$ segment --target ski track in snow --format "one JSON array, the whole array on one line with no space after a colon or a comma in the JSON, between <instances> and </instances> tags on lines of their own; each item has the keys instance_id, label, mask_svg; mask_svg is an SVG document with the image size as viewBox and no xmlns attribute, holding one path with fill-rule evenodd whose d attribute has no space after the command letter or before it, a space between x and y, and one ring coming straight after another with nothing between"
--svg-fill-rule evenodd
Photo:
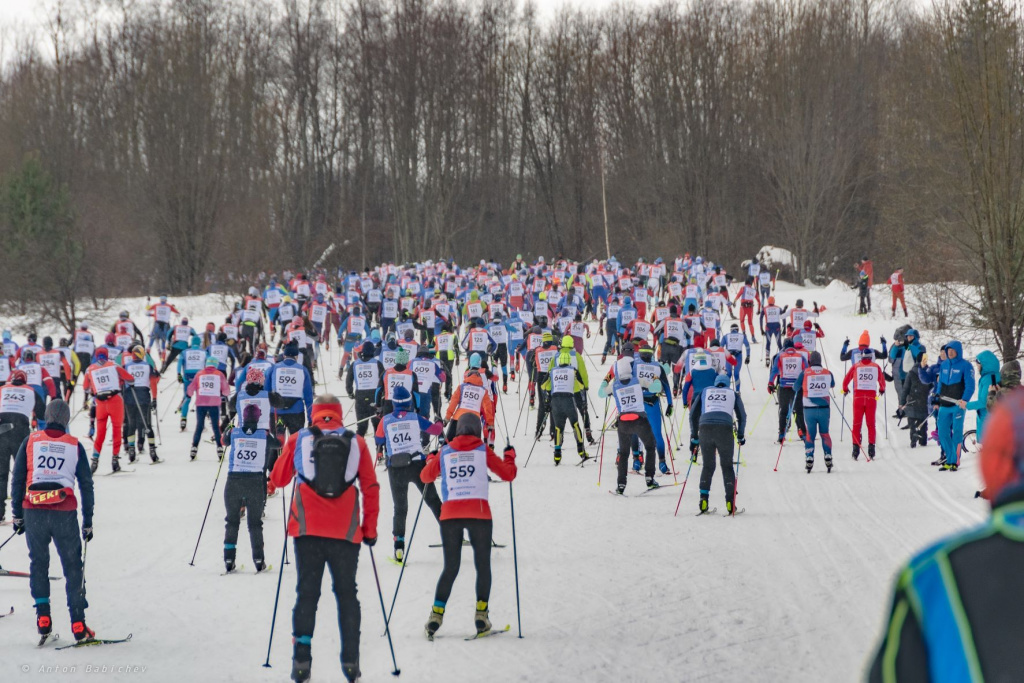
<instances>
[{"instance_id":1,"label":"ski track in snow","mask_svg":"<svg viewBox=\"0 0 1024 683\"><path fill-rule=\"evenodd\" d=\"M492 551L491 619L496 626L511 623L509 635L476 643L460 640L473 633L474 571L468 547L437 642L428 643L422 635L442 561L436 522L425 508L412 544L391 627L402 681L450 681L847 681L860 679L880 635L895 572L915 549L983 520L988 506L971 498L980 485L972 455L958 474L939 473L928 464L939 455L936 445L910 450L908 435L890 418L888 441L882 420L895 410L896 399L879 403L877 460L853 462L849 431L839 440L840 411L833 411L834 470L826 475L820 441L812 474L804 472L803 446L791 435L775 473L777 412L766 387L762 343L753 345L753 386L743 370L743 396L751 426L767 400L770 404L743 451L738 501L747 511L740 519L725 518L721 472L716 472L710 496L716 515L696 518L701 463L692 468L678 517L672 517L681 487L616 501L605 493L615 485L616 433L607 431L600 488L596 464L575 468L574 444L567 444L563 464L554 468L550 440L539 442L526 469L537 412L525 410L515 437L520 469L515 485L523 638L518 640L508 485L491 485L496 541L509 547ZM36 649L32 602L25 579L0 579L0 604L15 604L16 612L0 624L0 681L30 680L42 666L78 666L78 672L61 680L93 680L84 666L146 666L145 673L107 673L103 681L285 681L290 673L290 625L295 583L294 564L286 564L269 670L264 667L278 571L222 577L223 471L193 568L189 563L217 468L214 446L203 438L196 463L187 460L194 415L185 434L178 432L176 414L162 420L164 465L149 468L145 454L133 475L96 478L95 539L87 553L88 622L102 638L135 634L132 643L88 651ZM829 306L821 318L824 348L840 389L843 367L838 355L844 336L855 339L866 326L875 345L904 321L878 312L864 318L853 315L854 293L837 286L810 290L780 282L776 298L791 306L797 297ZM361 667L364 681L390 680L390 658L369 558L363 550L358 573L362 611ZM313 681L341 681L336 610L326 575L313 645ZM390 606L400 568L383 561L390 548L392 502L384 470L378 469L382 492L376 558L386 606ZM283 490L268 501L264 529L268 562L281 566ZM196 329L225 315L218 295L174 299ZM516 380L500 400L498 451L517 422L524 384ZM670 429L680 484L686 475L688 416L675 413ZM595 391L609 364L598 370L598 356L589 356L594 437L600 441L604 406ZM62 582L51 582L54 630L71 640ZM0 556L5 569L28 570L26 544L16 538ZM181 397L173 376L160 383L160 414ZM332 391L343 397L343 384L336 379L339 351L334 347L324 368ZM244 519L238 545L239 562L252 566ZM147 328L142 299L123 302L137 322ZM599 355L604 339L592 322L588 351ZM81 416L72 423L72 434L84 438L88 421ZM629 476L627 494L640 493L644 479ZM110 471L110 444L105 445L99 474ZM933 350L946 340L925 333L922 340ZM419 501L411 488L409 530ZM61 573L53 550L50 574ZM349 420L351 401L341 399Z\"/></svg>"}]
</instances>

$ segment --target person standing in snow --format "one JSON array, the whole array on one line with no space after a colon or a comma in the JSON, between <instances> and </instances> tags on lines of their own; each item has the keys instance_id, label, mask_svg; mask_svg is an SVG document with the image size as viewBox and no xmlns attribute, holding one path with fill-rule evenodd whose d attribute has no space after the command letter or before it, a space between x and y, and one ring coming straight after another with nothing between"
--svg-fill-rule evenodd
<instances>
[{"instance_id":1,"label":"person standing in snow","mask_svg":"<svg viewBox=\"0 0 1024 683\"><path fill-rule=\"evenodd\" d=\"M984 425L988 412L988 400L990 391L1000 383L999 362L994 353L988 350L980 352L975 360L978 366L977 392L972 400L965 406L965 410L973 410L976 414L976 437L978 442L982 442Z\"/></svg>"},{"instance_id":2,"label":"person standing in snow","mask_svg":"<svg viewBox=\"0 0 1024 683\"><path fill-rule=\"evenodd\" d=\"M861 429L863 421L867 421L868 441L868 459L875 459L876 423L875 413L878 396L885 392L885 381L881 369L868 354L864 354L859 363L852 365L844 378L843 387L843 394L849 394L851 381L854 385L854 395L853 404L854 416L851 434L853 443L852 458L857 461L861 451L862 439Z\"/></svg>"},{"instance_id":3,"label":"person standing in snow","mask_svg":"<svg viewBox=\"0 0 1024 683\"><path fill-rule=\"evenodd\" d=\"M690 417L691 433L697 433L703 464L700 480L700 493L699 512L708 512L710 488L716 467L716 454L720 460L725 491L726 509L730 514L735 514L735 472L733 460L734 440L742 447L745 443L746 413L739 393L729 387L729 376L723 372L717 375L713 386L705 388L693 401ZM734 414L736 419L735 435L733 424Z\"/></svg>"},{"instance_id":4,"label":"person standing in snow","mask_svg":"<svg viewBox=\"0 0 1024 683\"><path fill-rule=\"evenodd\" d=\"M357 596L356 575L360 542L372 547L377 542L377 522L379 511L379 486L374 470L374 461L363 438L344 428L340 402L330 394L314 398L310 425L291 434L271 473L271 484L280 489L297 477L286 531L293 539L297 578L296 599L292 620L293 644L292 680L301 683L309 680L311 669L311 644L325 566L331 570L333 592L337 600L341 647L342 673L347 681L354 681L360 677L359 661L361 609Z\"/></svg>"},{"instance_id":5,"label":"person standing in snow","mask_svg":"<svg viewBox=\"0 0 1024 683\"><path fill-rule=\"evenodd\" d=\"M929 406L929 398L933 385L923 379L920 370L927 365L926 352L922 349L916 353L913 365L907 374L903 390L904 403L900 408L902 414L907 420L910 437L910 447L914 448L918 445L925 446L927 442L927 419L930 413ZM911 353L908 349L905 353Z\"/></svg>"},{"instance_id":6,"label":"person standing in snow","mask_svg":"<svg viewBox=\"0 0 1024 683\"><path fill-rule=\"evenodd\" d=\"M796 395L793 401L802 403L805 427L804 438L806 471L810 472L813 466L816 435L820 432L826 468L830 473L832 466L832 443L829 431L830 419L830 391L835 385L835 379L830 371L822 367L822 358L819 352L815 351L810 353L808 364L796 382Z\"/></svg>"},{"instance_id":7,"label":"person standing in snow","mask_svg":"<svg viewBox=\"0 0 1024 683\"><path fill-rule=\"evenodd\" d=\"M461 564L463 534L467 534L474 553L474 563L477 570L475 626L479 635L491 631L489 616L489 597L491 586L490 558L493 526L488 499L488 468L505 481L513 481L517 473L515 448L507 445L501 458L482 441L482 425L478 415L467 411L458 419L456 437L442 447L441 451L431 453L420 476L422 483L431 485L439 476L443 477L441 488L442 499L440 520L444 565L436 587L434 601L425 629L427 637L431 639L442 624L448 600Z\"/></svg>"},{"instance_id":8,"label":"person standing in snow","mask_svg":"<svg viewBox=\"0 0 1024 683\"><path fill-rule=\"evenodd\" d=\"M257 403L249 403L240 411L241 426L233 429L225 435L224 441L230 447L228 464L229 468L224 490L225 519L224 559L226 571L231 573L235 568L236 550L242 510L246 512L252 556L257 574L265 569L263 529L263 513L267 492L267 473L275 464L279 442L268 430L258 428L263 413Z\"/></svg>"},{"instance_id":9,"label":"person standing in snow","mask_svg":"<svg viewBox=\"0 0 1024 683\"><path fill-rule=\"evenodd\" d=\"M67 430L71 415L70 406L59 398L48 405L45 412L46 428L30 435L22 444L15 459L12 484L12 503L13 523L15 534L26 534L30 560L30 589L37 610L37 631L45 639L52 631L49 570L50 560L49 545L54 542L65 575L67 600L75 639L81 641L93 638L95 634L85 623L86 598L82 554L82 541L87 543L93 539L92 523L94 503L92 471L85 449ZM81 499L82 527L79 533L78 502L74 490L77 481Z\"/></svg>"},{"instance_id":10,"label":"person standing in snow","mask_svg":"<svg viewBox=\"0 0 1024 683\"><path fill-rule=\"evenodd\" d=\"M866 675L869 683L898 683L906 681L1024 681L1024 660L1019 655L1018 646L1024 639L1024 618L1021 613L1021 575L1024 570L1024 477L1020 463L1024 440L1024 390L1016 389L998 403L989 417L980 453L981 473L992 508L991 518L979 527L933 545L916 556L898 573L889 615L883 627L882 641Z\"/></svg>"},{"instance_id":11,"label":"person standing in snow","mask_svg":"<svg viewBox=\"0 0 1024 683\"><path fill-rule=\"evenodd\" d=\"M889 281L892 297L892 317L896 318L897 301L901 305L905 317L908 317L907 309L904 296L904 285L903 268L901 267L896 269L894 273L890 276Z\"/></svg>"},{"instance_id":12,"label":"person standing in snow","mask_svg":"<svg viewBox=\"0 0 1024 683\"><path fill-rule=\"evenodd\" d=\"M946 360L941 362L936 383L939 404L938 411L938 435L946 460L941 469L945 471L957 471L959 466L960 452L963 437L965 410L975 392L976 386L973 367L963 356L962 343L954 340L946 345Z\"/></svg>"}]
</instances>

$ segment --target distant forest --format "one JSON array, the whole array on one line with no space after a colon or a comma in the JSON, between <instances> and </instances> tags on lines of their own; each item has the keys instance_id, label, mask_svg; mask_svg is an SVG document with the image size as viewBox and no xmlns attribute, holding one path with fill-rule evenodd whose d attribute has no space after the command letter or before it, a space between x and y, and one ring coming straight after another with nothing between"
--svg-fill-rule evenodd
<instances>
[{"instance_id":1,"label":"distant forest","mask_svg":"<svg viewBox=\"0 0 1024 683\"><path fill-rule=\"evenodd\" d=\"M507 263L515 254L604 259L606 220L612 253L622 261L697 252L735 269L766 243L787 248L797 257L798 278L852 277L852 263L868 255L882 276L903 265L909 282L962 280L983 286L980 314L1023 322L1024 63L1020 8L1013 2L962 0L921 10L897 0L705 0L640 8L625 3L600 12L564 10L541 22L533 5L507 0L182 0L171 3L142 0L118 5L113 19L55 10L39 39L16 41L0 71L0 163L1 299L205 290L208 278L309 265L333 242L330 264L356 268L380 262L449 257L466 262L490 257Z\"/></svg>"}]
</instances>

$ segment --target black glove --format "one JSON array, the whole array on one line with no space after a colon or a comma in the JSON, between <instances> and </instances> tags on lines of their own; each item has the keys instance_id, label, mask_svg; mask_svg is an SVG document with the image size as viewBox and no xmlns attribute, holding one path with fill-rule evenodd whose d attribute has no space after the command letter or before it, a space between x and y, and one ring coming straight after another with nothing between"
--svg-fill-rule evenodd
<instances>
[{"instance_id":1,"label":"black glove","mask_svg":"<svg viewBox=\"0 0 1024 683\"><path fill-rule=\"evenodd\" d=\"M887 341L885 337L881 335L880 340L883 345L887 343Z\"/></svg>"},{"instance_id":2,"label":"black glove","mask_svg":"<svg viewBox=\"0 0 1024 683\"><path fill-rule=\"evenodd\" d=\"M516 455L515 448L510 445L504 449L503 454L506 457L511 457L514 459Z\"/></svg>"},{"instance_id":3,"label":"black glove","mask_svg":"<svg viewBox=\"0 0 1024 683\"><path fill-rule=\"evenodd\" d=\"M183 377L180 373L177 377L178 382L179 384L183 384L184 382Z\"/></svg>"},{"instance_id":4,"label":"black glove","mask_svg":"<svg viewBox=\"0 0 1024 683\"><path fill-rule=\"evenodd\" d=\"M91 526L82 528L82 537L85 542L90 542L93 538L93 530Z\"/></svg>"},{"instance_id":5,"label":"black glove","mask_svg":"<svg viewBox=\"0 0 1024 683\"><path fill-rule=\"evenodd\" d=\"M737 438L737 442L740 446L744 446L745 444L745 438L741 436Z\"/></svg>"},{"instance_id":6,"label":"black glove","mask_svg":"<svg viewBox=\"0 0 1024 683\"><path fill-rule=\"evenodd\" d=\"M354 400L355 398L354 394L352 393L348 393L347 395L350 400Z\"/></svg>"},{"instance_id":7,"label":"black glove","mask_svg":"<svg viewBox=\"0 0 1024 683\"><path fill-rule=\"evenodd\" d=\"M666 410L665 415L667 417L671 417L673 413L673 406L669 405Z\"/></svg>"},{"instance_id":8,"label":"black glove","mask_svg":"<svg viewBox=\"0 0 1024 683\"><path fill-rule=\"evenodd\" d=\"M364 536L363 541L364 544L372 548L377 542L377 537L370 537Z\"/></svg>"},{"instance_id":9,"label":"black glove","mask_svg":"<svg viewBox=\"0 0 1024 683\"><path fill-rule=\"evenodd\" d=\"M883 376L885 377L886 381L891 382L893 381L893 376L889 373L887 373L883 371Z\"/></svg>"},{"instance_id":10,"label":"black glove","mask_svg":"<svg viewBox=\"0 0 1024 683\"><path fill-rule=\"evenodd\" d=\"M774 394L776 390L776 386L773 384L769 384L767 388L770 394Z\"/></svg>"},{"instance_id":11,"label":"black glove","mask_svg":"<svg viewBox=\"0 0 1024 683\"><path fill-rule=\"evenodd\" d=\"M23 518L13 518L12 523L13 529L16 535L20 535L25 533L25 529L24 522Z\"/></svg>"},{"instance_id":12,"label":"black glove","mask_svg":"<svg viewBox=\"0 0 1024 683\"><path fill-rule=\"evenodd\" d=\"M749 365L750 361L750 357L751 356L747 355L744 362L745 365Z\"/></svg>"}]
</instances>

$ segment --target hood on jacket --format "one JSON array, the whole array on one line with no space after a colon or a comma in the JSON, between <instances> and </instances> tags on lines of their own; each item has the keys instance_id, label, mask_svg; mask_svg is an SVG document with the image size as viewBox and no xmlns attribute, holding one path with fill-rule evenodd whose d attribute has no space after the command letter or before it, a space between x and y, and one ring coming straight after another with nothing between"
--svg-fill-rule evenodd
<instances>
[{"instance_id":1,"label":"hood on jacket","mask_svg":"<svg viewBox=\"0 0 1024 683\"><path fill-rule=\"evenodd\" d=\"M944 348L955 351L957 359L963 359L963 350L961 342L953 340L947 343Z\"/></svg>"},{"instance_id":2,"label":"hood on jacket","mask_svg":"<svg viewBox=\"0 0 1024 683\"><path fill-rule=\"evenodd\" d=\"M1000 382L999 375L1000 367L999 360L992 351L985 350L977 355L977 360L981 368L981 375L995 375L995 381Z\"/></svg>"},{"instance_id":3,"label":"hood on jacket","mask_svg":"<svg viewBox=\"0 0 1024 683\"><path fill-rule=\"evenodd\" d=\"M1006 388L1014 388L1020 386L1021 382L1021 369L1019 361L1015 360L1011 360L1003 364L1000 370L1000 385Z\"/></svg>"}]
</instances>

